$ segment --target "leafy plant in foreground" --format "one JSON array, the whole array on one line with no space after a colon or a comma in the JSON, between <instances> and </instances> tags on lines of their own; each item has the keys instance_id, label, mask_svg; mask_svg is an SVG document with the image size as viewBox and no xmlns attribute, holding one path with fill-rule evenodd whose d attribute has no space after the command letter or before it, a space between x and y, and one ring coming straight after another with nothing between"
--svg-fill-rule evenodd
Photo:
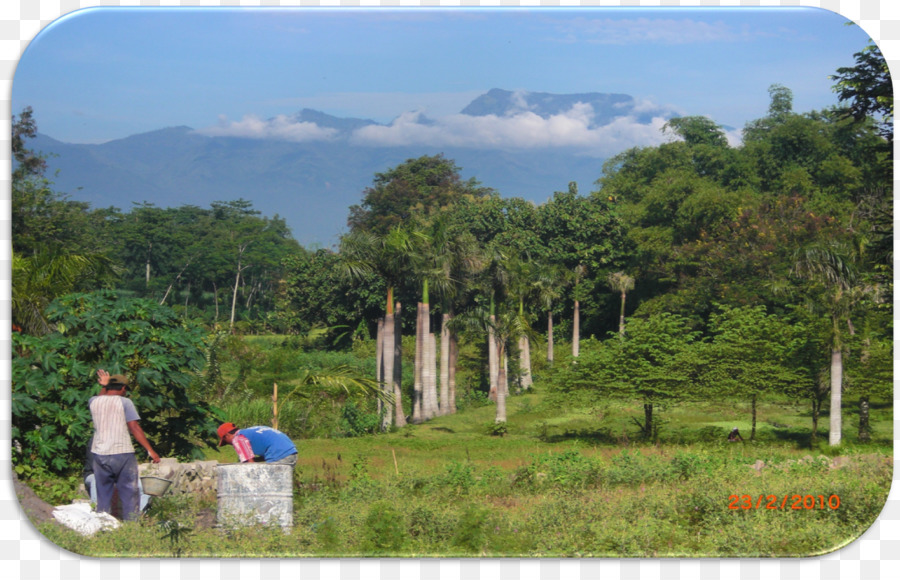
<instances>
[{"instance_id":1,"label":"leafy plant in foreground","mask_svg":"<svg viewBox=\"0 0 900 580\"><path fill-rule=\"evenodd\" d=\"M190 397L187 389L203 362L204 332L198 327L183 325L170 309L148 300L122 297L111 291L67 295L56 300L47 308L47 315L58 331L39 337L15 333L13 337L12 386L12 439L16 442L13 463L43 466L58 472L69 471L83 462L86 444L93 431L87 400L97 392L96 369L103 368L112 373L123 373L132 380L127 394L135 403L141 415L141 427L162 455L189 457L199 454L198 444L214 432L215 424L209 406Z\"/></svg>"}]
</instances>

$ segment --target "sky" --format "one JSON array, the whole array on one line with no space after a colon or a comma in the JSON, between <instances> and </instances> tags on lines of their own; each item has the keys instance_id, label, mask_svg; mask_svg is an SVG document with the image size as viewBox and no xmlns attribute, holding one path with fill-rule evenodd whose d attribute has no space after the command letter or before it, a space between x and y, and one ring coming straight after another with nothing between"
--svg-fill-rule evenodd
<instances>
[{"instance_id":1,"label":"sky","mask_svg":"<svg viewBox=\"0 0 900 580\"><path fill-rule=\"evenodd\" d=\"M471 9L223 8L105 8L73 11L40 31L21 57L12 84L12 113L31 105L41 133L69 143L100 143L162 128L186 125L206 134L303 141L329 139L330 131L310 123L298 123L289 116L306 107L336 116L370 119L386 125L355 136L370 146L414 143L541 147L583 146L609 155L630 146L658 144L662 120L646 125L626 116L602 130L591 126L591 111L578 107L546 120L522 110L506 117L476 118L458 114L473 99L491 89L563 94L596 92L629 94L646 108L681 115L703 115L730 129L732 143L738 142L741 127L767 113L770 85L781 84L793 91L795 112L803 112L837 105L830 77L838 67L854 65L853 54L866 46L870 35L838 14L818 8L475 8Z\"/></svg>"}]
</instances>

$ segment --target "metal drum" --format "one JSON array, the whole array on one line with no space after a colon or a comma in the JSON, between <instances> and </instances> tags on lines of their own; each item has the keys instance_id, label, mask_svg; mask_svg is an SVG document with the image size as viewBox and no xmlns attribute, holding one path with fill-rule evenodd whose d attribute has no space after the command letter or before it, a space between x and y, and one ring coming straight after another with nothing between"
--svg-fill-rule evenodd
<instances>
[{"instance_id":1,"label":"metal drum","mask_svg":"<svg viewBox=\"0 0 900 580\"><path fill-rule=\"evenodd\" d=\"M292 482L293 466L261 463L240 463L217 465L217 521L220 526L229 527L237 527L259 525L278 525L285 529L291 528L293 524L293 505Z\"/></svg>"}]
</instances>

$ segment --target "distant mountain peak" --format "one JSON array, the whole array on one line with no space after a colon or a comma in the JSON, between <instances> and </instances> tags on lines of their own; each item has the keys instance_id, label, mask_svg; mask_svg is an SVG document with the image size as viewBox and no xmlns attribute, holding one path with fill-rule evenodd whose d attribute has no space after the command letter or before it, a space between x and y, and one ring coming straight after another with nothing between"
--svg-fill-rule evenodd
<instances>
[{"instance_id":1,"label":"distant mountain peak","mask_svg":"<svg viewBox=\"0 0 900 580\"><path fill-rule=\"evenodd\" d=\"M604 125L618 117L634 115L648 120L654 111L643 111L638 114L635 110L637 103L633 97L627 94L594 92L570 94L557 94L541 92L515 91L494 88L475 99L460 112L465 115L478 116L496 115L502 117L524 112L529 112L545 118L566 113L579 103L590 105L594 112L594 126Z\"/></svg>"},{"instance_id":2,"label":"distant mountain peak","mask_svg":"<svg viewBox=\"0 0 900 580\"><path fill-rule=\"evenodd\" d=\"M305 108L292 116L295 121L313 123L320 127L337 129L341 131L352 131L361 127L378 124L374 121L367 119L337 117L314 109Z\"/></svg>"}]
</instances>

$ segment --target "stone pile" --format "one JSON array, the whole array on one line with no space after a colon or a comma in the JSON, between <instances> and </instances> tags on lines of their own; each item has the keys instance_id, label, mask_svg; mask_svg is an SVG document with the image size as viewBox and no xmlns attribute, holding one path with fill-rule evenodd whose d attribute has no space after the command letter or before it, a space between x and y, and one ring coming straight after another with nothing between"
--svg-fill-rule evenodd
<instances>
[{"instance_id":1,"label":"stone pile","mask_svg":"<svg viewBox=\"0 0 900 580\"><path fill-rule=\"evenodd\" d=\"M147 463L139 464L139 476L154 476L167 479L173 482L165 495L202 494L209 492L216 493L217 475L216 468L219 461L200 461L180 463L174 458L162 458L160 464Z\"/></svg>"}]
</instances>

